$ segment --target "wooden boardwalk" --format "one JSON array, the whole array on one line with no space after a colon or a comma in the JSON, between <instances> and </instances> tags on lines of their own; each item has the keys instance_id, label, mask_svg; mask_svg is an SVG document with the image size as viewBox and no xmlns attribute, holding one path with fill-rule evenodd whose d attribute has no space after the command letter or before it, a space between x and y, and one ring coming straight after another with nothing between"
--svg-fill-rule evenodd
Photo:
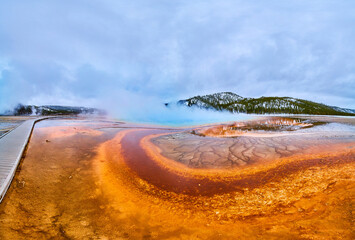
<instances>
[{"instance_id":1,"label":"wooden boardwalk","mask_svg":"<svg viewBox=\"0 0 355 240\"><path fill-rule=\"evenodd\" d=\"M49 117L43 117L39 118L27 120L7 134L0 139L0 204L9 187L14 176L23 154L32 132L35 123L38 121L48 118Z\"/></svg>"}]
</instances>

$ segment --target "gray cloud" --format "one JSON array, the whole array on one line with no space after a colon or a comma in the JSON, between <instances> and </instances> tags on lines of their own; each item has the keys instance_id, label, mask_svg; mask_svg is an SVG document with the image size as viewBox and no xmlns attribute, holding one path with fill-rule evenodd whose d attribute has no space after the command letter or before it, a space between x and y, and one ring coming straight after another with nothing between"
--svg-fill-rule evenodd
<instances>
[{"instance_id":1,"label":"gray cloud","mask_svg":"<svg viewBox=\"0 0 355 240\"><path fill-rule=\"evenodd\" d=\"M355 1L323 1L238 1L234 0L212 1L145 1L141 0L129 1L58 1L33 1L13 0L1 1L0 16L0 111L17 103L86 105L104 107L108 106L118 115L132 115L161 102L218 91L233 91L243 96L255 97L263 95L293 96L344 107L355 108L355 29L352 25L355 21Z\"/></svg>"}]
</instances>

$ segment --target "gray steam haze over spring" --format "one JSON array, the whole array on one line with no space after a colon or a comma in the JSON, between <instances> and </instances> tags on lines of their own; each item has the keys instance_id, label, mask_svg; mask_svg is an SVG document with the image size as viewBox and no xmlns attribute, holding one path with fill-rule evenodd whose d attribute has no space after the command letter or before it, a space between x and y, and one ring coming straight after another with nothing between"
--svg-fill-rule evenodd
<instances>
[{"instance_id":1,"label":"gray steam haze over spring","mask_svg":"<svg viewBox=\"0 0 355 240\"><path fill-rule=\"evenodd\" d=\"M277 96L288 96L302 98L340 107L355 108L355 0L298 0L280 1L196 0L192 1L178 0L129 0L125 1L111 0L90 1L54 0L50 1L0 0L0 112L18 103L43 105L47 104L103 107L116 117L130 118L161 114L165 111L162 103L193 96L221 91L232 91L244 97Z\"/></svg>"}]
</instances>

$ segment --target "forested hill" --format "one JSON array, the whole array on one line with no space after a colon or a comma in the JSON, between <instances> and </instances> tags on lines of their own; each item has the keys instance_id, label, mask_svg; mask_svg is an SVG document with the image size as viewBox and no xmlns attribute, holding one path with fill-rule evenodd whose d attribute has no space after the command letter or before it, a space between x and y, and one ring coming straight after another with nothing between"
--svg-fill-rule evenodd
<instances>
[{"instance_id":1,"label":"forested hill","mask_svg":"<svg viewBox=\"0 0 355 240\"><path fill-rule=\"evenodd\" d=\"M340 115L355 116L355 110L331 106L306 100L289 97L271 97L249 98L245 98L229 91L201 96L197 96L183 100L178 101L178 105L185 105L189 107L196 107L206 109L212 109L220 111L229 111L235 113L273 114L277 114L281 113L290 114L303 114L326 115Z\"/></svg>"}]
</instances>

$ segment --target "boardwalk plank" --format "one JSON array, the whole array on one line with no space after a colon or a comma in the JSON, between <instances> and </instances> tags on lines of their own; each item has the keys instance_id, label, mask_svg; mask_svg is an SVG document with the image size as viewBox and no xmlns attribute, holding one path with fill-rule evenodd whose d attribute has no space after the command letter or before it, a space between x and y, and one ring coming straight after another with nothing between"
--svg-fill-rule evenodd
<instances>
[{"instance_id":1,"label":"boardwalk plank","mask_svg":"<svg viewBox=\"0 0 355 240\"><path fill-rule=\"evenodd\" d=\"M0 139L0 202L1 202L6 193L6 192L10 185L20 161L31 134L34 124L38 121L48 118L49 117L41 117L43 118L31 119L26 121L1 138Z\"/></svg>"}]
</instances>

